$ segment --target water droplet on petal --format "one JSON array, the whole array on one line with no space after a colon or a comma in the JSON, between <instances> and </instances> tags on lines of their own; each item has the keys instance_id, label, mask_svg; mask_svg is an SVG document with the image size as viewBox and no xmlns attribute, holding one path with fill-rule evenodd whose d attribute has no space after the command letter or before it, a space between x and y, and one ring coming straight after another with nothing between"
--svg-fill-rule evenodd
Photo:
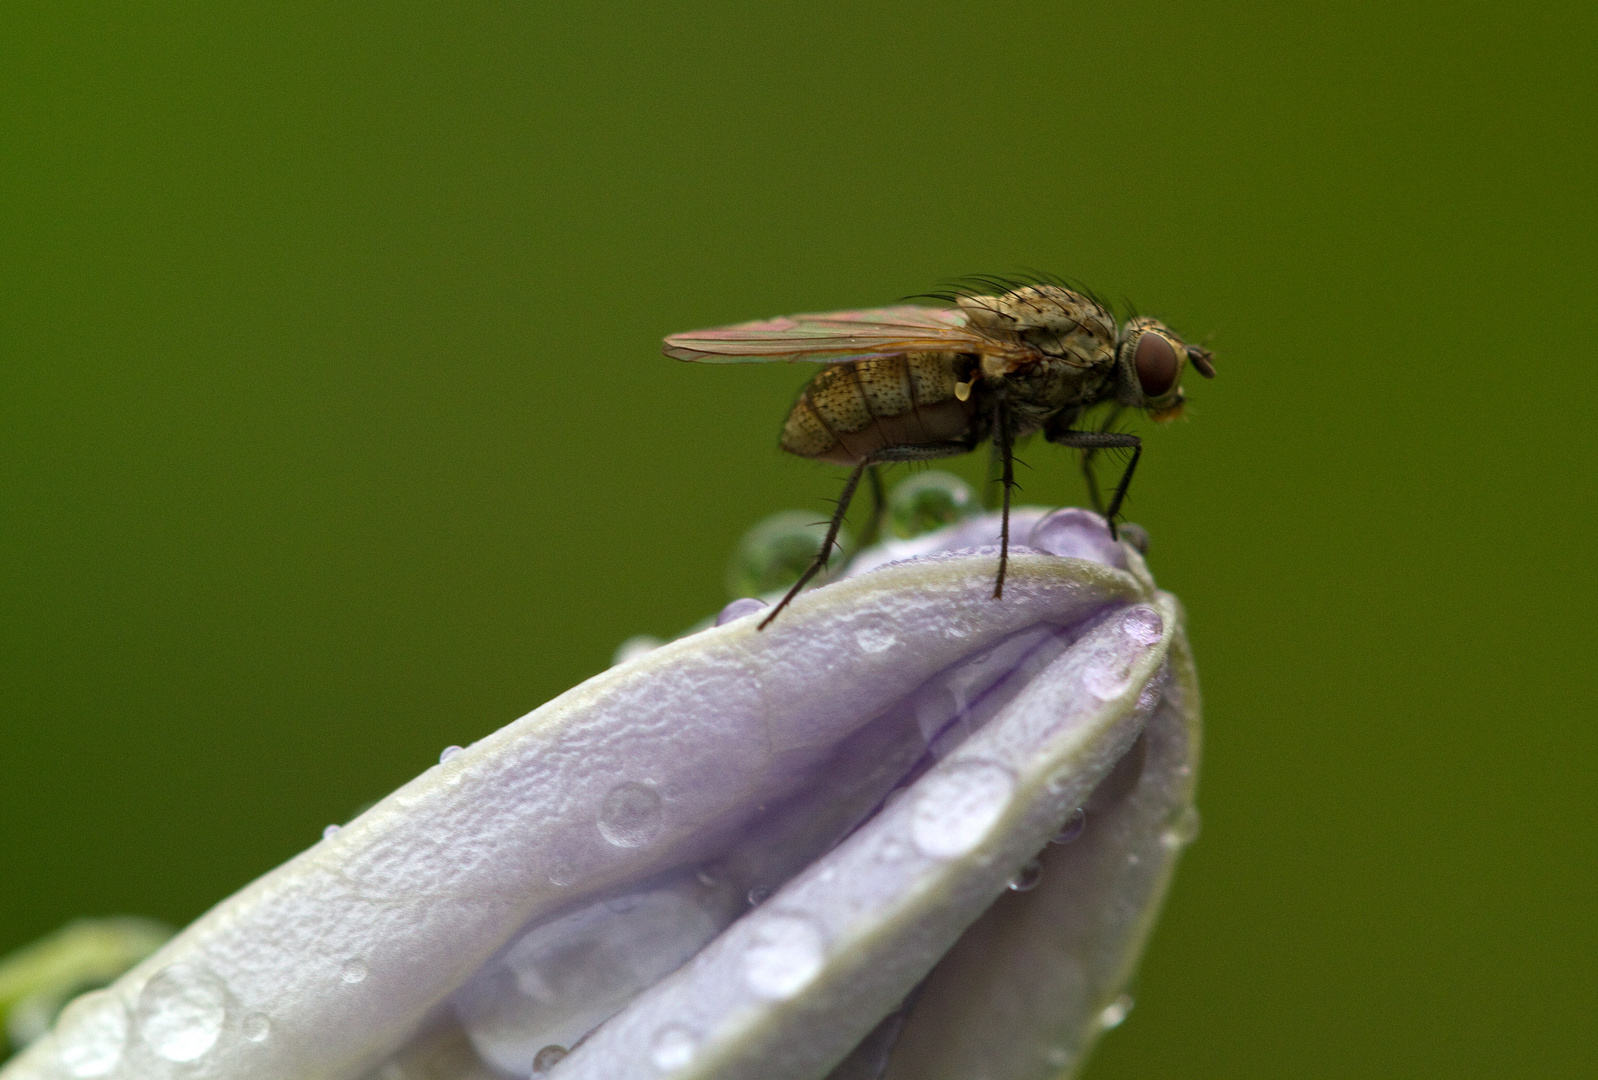
<instances>
[{"instance_id":1,"label":"water droplet on petal","mask_svg":"<svg viewBox=\"0 0 1598 1080\"><path fill-rule=\"evenodd\" d=\"M820 971L824 962L824 941L820 928L808 918L795 914L773 914L765 917L752 929L752 941L745 950L743 960L745 980L755 995L770 1000L782 1000L792 997L810 983Z\"/></svg>"},{"instance_id":2,"label":"water droplet on petal","mask_svg":"<svg viewBox=\"0 0 1598 1080\"><path fill-rule=\"evenodd\" d=\"M768 606L765 601L751 597L747 597L733 600L723 608L716 618L716 625L721 626L747 615L763 610Z\"/></svg>"},{"instance_id":3,"label":"water droplet on petal","mask_svg":"<svg viewBox=\"0 0 1598 1080\"><path fill-rule=\"evenodd\" d=\"M866 627L857 631L855 637L858 647L864 652L870 654L882 652L897 644L898 638L892 631L874 627Z\"/></svg>"},{"instance_id":4,"label":"water droplet on petal","mask_svg":"<svg viewBox=\"0 0 1598 1080\"><path fill-rule=\"evenodd\" d=\"M1051 839L1051 843L1058 844L1065 844L1073 842L1081 836L1085 828L1087 818L1086 811L1078 806L1066 820L1057 834Z\"/></svg>"},{"instance_id":5,"label":"water droplet on petal","mask_svg":"<svg viewBox=\"0 0 1598 1080\"><path fill-rule=\"evenodd\" d=\"M269 1036L271 1027L269 1019L264 1014L254 1013L246 1017L241 1024L241 1033L246 1040L253 1043L259 1043L265 1041Z\"/></svg>"},{"instance_id":6,"label":"water droplet on petal","mask_svg":"<svg viewBox=\"0 0 1598 1080\"><path fill-rule=\"evenodd\" d=\"M363 982L369 974L368 966L361 959L352 959L345 962L340 968L339 977L344 984L354 985Z\"/></svg>"},{"instance_id":7,"label":"water droplet on petal","mask_svg":"<svg viewBox=\"0 0 1598 1080\"><path fill-rule=\"evenodd\" d=\"M665 1027L656 1033L651 1043L650 1061L656 1068L666 1072L677 1070L689 1064L697 1053L698 1039L694 1033L681 1025L672 1024Z\"/></svg>"},{"instance_id":8,"label":"water droplet on petal","mask_svg":"<svg viewBox=\"0 0 1598 1080\"><path fill-rule=\"evenodd\" d=\"M1098 1016L1098 1022L1101 1028L1105 1030L1113 1029L1123 1023L1132 1009L1134 1002L1130 995L1122 994L1103 1009Z\"/></svg>"},{"instance_id":9,"label":"water droplet on petal","mask_svg":"<svg viewBox=\"0 0 1598 1080\"><path fill-rule=\"evenodd\" d=\"M1129 638L1141 645L1152 645L1158 643L1163 633L1163 620L1160 614L1150 607L1139 605L1130 609L1122 619L1122 631Z\"/></svg>"},{"instance_id":10,"label":"water droplet on petal","mask_svg":"<svg viewBox=\"0 0 1598 1080\"><path fill-rule=\"evenodd\" d=\"M1060 557L1078 558L1124 569L1126 555L1111 537L1105 518L1081 508L1066 508L1052 513L1039 520L1026 539L1026 546Z\"/></svg>"},{"instance_id":11,"label":"water droplet on petal","mask_svg":"<svg viewBox=\"0 0 1598 1080\"><path fill-rule=\"evenodd\" d=\"M451 745L444 748L439 757L440 764L446 762L459 753L463 748L457 745Z\"/></svg>"},{"instance_id":12,"label":"water droplet on petal","mask_svg":"<svg viewBox=\"0 0 1598 1080\"><path fill-rule=\"evenodd\" d=\"M563 1046L552 1044L540 1049L534 1057L532 1064L531 1075L535 1077L546 1074L557 1064L568 1056L569 1051Z\"/></svg>"},{"instance_id":13,"label":"water droplet on petal","mask_svg":"<svg viewBox=\"0 0 1598 1080\"><path fill-rule=\"evenodd\" d=\"M1017 892L1031 891L1040 883L1043 873L1043 866L1039 859L1034 858L1024 865L1017 874L1008 884L1008 889Z\"/></svg>"},{"instance_id":14,"label":"water droplet on petal","mask_svg":"<svg viewBox=\"0 0 1598 1080\"><path fill-rule=\"evenodd\" d=\"M608 843L621 848L633 848L645 846L660 833L663 823L662 803L660 797L651 787L635 782L624 782L611 789L602 802L598 824L599 831Z\"/></svg>"},{"instance_id":15,"label":"water droplet on petal","mask_svg":"<svg viewBox=\"0 0 1598 1080\"><path fill-rule=\"evenodd\" d=\"M888 513L893 532L901 539L908 539L938 530L970 516L979 509L973 490L963 479L946 472L930 470L912 476L897 485L889 496Z\"/></svg>"},{"instance_id":16,"label":"water droplet on petal","mask_svg":"<svg viewBox=\"0 0 1598 1080\"><path fill-rule=\"evenodd\" d=\"M136 1010L136 1025L143 1040L158 1055L170 1061L185 1062L197 1060L211 1050L220 1036L226 1016L226 993L221 981L205 969L187 964L173 964L154 975L141 990Z\"/></svg>"},{"instance_id":17,"label":"water droplet on petal","mask_svg":"<svg viewBox=\"0 0 1598 1080\"><path fill-rule=\"evenodd\" d=\"M786 511L768 517L749 530L741 540L727 571L726 582L729 594L735 597L757 596L783 589L793 584L815 559L827 530L827 524L810 511ZM836 566L840 553L848 554L853 545L846 531L840 531L830 561Z\"/></svg>"},{"instance_id":18,"label":"water droplet on petal","mask_svg":"<svg viewBox=\"0 0 1598 1080\"><path fill-rule=\"evenodd\" d=\"M85 994L72 1001L61 1014L55 1026L56 1053L61 1064L73 1078L90 1078L105 1076L115 1068L121 1056L128 1034L128 1016L121 999L110 992L101 990Z\"/></svg>"},{"instance_id":19,"label":"water droplet on petal","mask_svg":"<svg viewBox=\"0 0 1598 1080\"><path fill-rule=\"evenodd\" d=\"M979 761L960 762L947 770L931 772L915 784L910 827L912 841L923 854L935 858L953 858L967 853L980 843L1003 814L1013 790L1014 779L1010 771L994 763Z\"/></svg>"},{"instance_id":20,"label":"water droplet on petal","mask_svg":"<svg viewBox=\"0 0 1598 1080\"><path fill-rule=\"evenodd\" d=\"M338 834L341 830L341 826L337 824L329 824L323 829L322 834L323 839L330 839Z\"/></svg>"},{"instance_id":21,"label":"water droplet on petal","mask_svg":"<svg viewBox=\"0 0 1598 1080\"><path fill-rule=\"evenodd\" d=\"M1189 804L1181 810L1161 835L1161 843L1169 849L1177 849L1192 843L1198 836L1200 829L1200 817L1197 808Z\"/></svg>"},{"instance_id":22,"label":"water droplet on petal","mask_svg":"<svg viewBox=\"0 0 1598 1080\"><path fill-rule=\"evenodd\" d=\"M752 906L758 906L771 896L771 889L756 886L750 889L747 895L748 903Z\"/></svg>"}]
</instances>

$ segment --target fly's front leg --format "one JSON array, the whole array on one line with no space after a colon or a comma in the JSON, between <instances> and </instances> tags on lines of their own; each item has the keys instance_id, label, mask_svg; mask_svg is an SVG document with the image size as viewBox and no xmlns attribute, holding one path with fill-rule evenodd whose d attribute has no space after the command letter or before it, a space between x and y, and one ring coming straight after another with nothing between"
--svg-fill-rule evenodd
<instances>
[{"instance_id":1,"label":"fly's front leg","mask_svg":"<svg viewBox=\"0 0 1598 1080\"><path fill-rule=\"evenodd\" d=\"M1092 507L1097 514L1104 515L1104 507L1098 482L1093 467L1093 460L1099 448L1090 448L1083 451L1081 458L1081 466ZM1101 433L1110 431L1124 410L1124 406L1116 405L1108 414L1099 429ZM1068 423L1065 429L1069 430Z\"/></svg>"},{"instance_id":2,"label":"fly's front leg","mask_svg":"<svg viewBox=\"0 0 1598 1080\"><path fill-rule=\"evenodd\" d=\"M1010 514L1012 490L1014 486L1013 463L1013 442L1008 409L1001 403L996 410L994 440L1002 461L1001 481L1002 485L1001 551L993 595L994 600L1002 598L1004 581L1007 571Z\"/></svg>"},{"instance_id":3,"label":"fly's front leg","mask_svg":"<svg viewBox=\"0 0 1598 1080\"><path fill-rule=\"evenodd\" d=\"M764 630L826 564L830 555L850 503L863 475L869 471L873 477L878 497L879 517L883 504L880 479L874 466L886 463L927 460L970 452L971 445L960 442L910 446L893 446L880 449L869 455L852 470L839 497L824 540L814 560L767 617L759 624L758 629Z\"/></svg>"},{"instance_id":4,"label":"fly's front leg","mask_svg":"<svg viewBox=\"0 0 1598 1080\"><path fill-rule=\"evenodd\" d=\"M1068 447L1088 451L1115 448L1132 448L1133 454L1118 484L1107 511L1103 512L1108 522L1113 537L1118 538L1115 521L1127 492L1141 454L1141 439L1135 435L1106 431L1088 432L1065 430L1047 432L1046 437L1049 442Z\"/></svg>"}]
</instances>

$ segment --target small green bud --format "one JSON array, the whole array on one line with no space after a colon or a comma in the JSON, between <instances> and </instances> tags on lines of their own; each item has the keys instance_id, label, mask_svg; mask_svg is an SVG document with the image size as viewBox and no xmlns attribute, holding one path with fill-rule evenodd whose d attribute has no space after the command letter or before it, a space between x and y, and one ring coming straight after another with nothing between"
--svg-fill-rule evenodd
<instances>
[{"instance_id":1,"label":"small green bud","mask_svg":"<svg viewBox=\"0 0 1598 1080\"><path fill-rule=\"evenodd\" d=\"M725 585L732 598L756 597L784 589L793 584L816 557L827 530L826 521L817 521L813 513L804 511L783 511L768 517L749 530L741 540L729 565ZM837 562L840 547L846 555L852 547L852 539L841 529L832 556L832 562Z\"/></svg>"},{"instance_id":2,"label":"small green bud","mask_svg":"<svg viewBox=\"0 0 1598 1080\"><path fill-rule=\"evenodd\" d=\"M894 534L901 539L908 539L932 532L962 520L979 510L974 493L966 482L953 474L935 470L914 474L895 487L889 498L889 516Z\"/></svg>"}]
</instances>

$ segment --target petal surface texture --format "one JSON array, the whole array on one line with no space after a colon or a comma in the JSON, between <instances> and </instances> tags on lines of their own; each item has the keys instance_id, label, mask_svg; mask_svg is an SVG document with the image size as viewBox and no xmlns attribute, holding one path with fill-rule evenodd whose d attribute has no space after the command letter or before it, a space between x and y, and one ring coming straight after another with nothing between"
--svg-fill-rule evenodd
<instances>
[{"instance_id":1,"label":"petal surface texture","mask_svg":"<svg viewBox=\"0 0 1598 1080\"><path fill-rule=\"evenodd\" d=\"M109 988L74 1002L49 1034L0 1071L5 1080L90 1077L257 1080L420 1080L524 1076L541 1060L552 1077L810 1078L868 1076L1005 1078L1064 1076L1111 1020L1191 822L1198 693L1175 599L1155 589L1139 555L1124 545L1065 542L1034 517L1033 547L1014 547L1003 600L991 599L994 551L915 552L801 596L764 632L756 610L612 668L429 769L340 830L220 904Z\"/></svg>"}]
</instances>

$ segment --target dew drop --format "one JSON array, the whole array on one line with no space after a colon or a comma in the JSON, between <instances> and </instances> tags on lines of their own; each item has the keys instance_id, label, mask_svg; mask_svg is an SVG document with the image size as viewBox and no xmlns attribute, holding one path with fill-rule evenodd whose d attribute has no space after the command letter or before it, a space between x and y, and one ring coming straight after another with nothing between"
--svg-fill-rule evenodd
<instances>
[{"instance_id":1,"label":"dew drop","mask_svg":"<svg viewBox=\"0 0 1598 1080\"><path fill-rule=\"evenodd\" d=\"M140 993L136 1011L136 1022L140 1035L156 1054L170 1061L185 1062L197 1060L211 1050L220 1036L226 1016L225 989L220 980L204 969L189 964L174 964L160 971L147 982Z\"/></svg>"},{"instance_id":2,"label":"dew drop","mask_svg":"<svg viewBox=\"0 0 1598 1080\"><path fill-rule=\"evenodd\" d=\"M748 903L752 906L758 906L771 896L771 889L756 886L750 889L747 895Z\"/></svg>"},{"instance_id":3,"label":"dew drop","mask_svg":"<svg viewBox=\"0 0 1598 1080\"><path fill-rule=\"evenodd\" d=\"M1134 1004L1132 997L1126 994L1121 994L1102 1010L1098 1017L1098 1023L1103 1030L1111 1030L1123 1023L1132 1009Z\"/></svg>"},{"instance_id":4,"label":"dew drop","mask_svg":"<svg viewBox=\"0 0 1598 1080\"><path fill-rule=\"evenodd\" d=\"M1180 810L1168 827L1161 833L1161 842L1166 848L1174 850L1191 844L1199 835L1200 827L1200 816L1196 807L1189 805Z\"/></svg>"},{"instance_id":5,"label":"dew drop","mask_svg":"<svg viewBox=\"0 0 1598 1080\"><path fill-rule=\"evenodd\" d=\"M1073 842L1081 836L1085 828L1087 819L1086 811L1078 806L1066 820L1060 830L1050 841L1054 844L1067 844Z\"/></svg>"},{"instance_id":6,"label":"dew drop","mask_svg":"<svg viewBox=\"0 0 1598 1080\"><path fill-rule=\"evenodd\" d=\"M85 994L72 1001L60 1015L55 1028L57 1057L70 1076L77 1078L91 1078L105 1076L113 1070L120 1059L128 1035L128 1016L121 999L104 990Z\"/></svg>"},{"instance_id":7,"label":"dew drop","mask_svg":"<svg viewBox=\"0 0 1598 1080\"><path fill-rule=\"evenodd\" d=\"M1034 858L1023 865L1016 875L1008 883L1008 889L1015 892L1025 892L1033 890L1040 883L1043 873L1043 866L1039 859Z\"/></svg>"},{"instance_id":8,"label":"dew drop","mask_svg":"<svg viewBox=\"0 0 1598 1080\"><path fill-rule=\"evenodd\" d=\"M872 627L859 629L855 634L856 645L864 652L870 654L880 653L897 644L897 636L889 630Z\"/></svg>"},{"instance_id":9,"label":"dew drop","mask_svg":"<svg viewBox=\"0 0 1598 1080\"><path fill-rule=\"evenodd\" d=\"M765 601L751 597L746 597L731 601L721 610L716 619L716 626L722 626L744 616L764 609L768 606Z\"/></svg>"},{"instance_id":10,"label":"dew drop","mask_svg":"<svg viewBox=\"0 0 1598 1080\"><path fill-rule=\"evenodd\" d=\"M330 839L338 834L341 830L341 826L337 824L329 824L323 829L322 834L323 839Z\"/></svg>"},{"instance_id":11,"label":"dew drop","mask_svg":"<svg viewBox=\"0 0 1598 1080\"><path fill-rule=\"evenodd\" d=\"M439 757L440 764L446 762L459 753L463 748L457 745L445 746Z\"/></svg>"},{"instance_id":12,"label":"dew drop","mask_svg":"<svg viewBox=\"0 0 1598 1080\"><path fill-rule=\"evenodd\" d=\"M953 858L968 853L983 840L1002 815L1013 790L1014 778L1008 770L994 763L979 761L961 762L945 771L931 773L916 783L910 825L911 839L922 854L935 858Z\"/></svg>"},{"instance_id":13,"label":"dew drop","mask_svg":"<svg viewBox=\"0 0 1598 1080\"><path fill-rule=\"evenodd\" d=\"M260 1013L253 1013L246 1017L241 1024L241 1033L246 1040L253 1043L264 1042L270 1034L271 1026L268 1017Z\"/></svg>"},{"instance_id":14,"label":"dew drop","mask_svg":"<svg viewBox=\"0 0 1598 1080\"><path fill-rule=\"evenodd\" d=\"M790 999L812 981L822 968L824 960L824 942L820 928L808 918L795 914L777 914L763 918L753 930L752 941L745 950L743 960L745 980L755 995L768 1000Z\"/></svg>"},{"instance_id":15,"label":"dew drop","mask_svg":"<svg viewBox=\"0 0 1598 1080\"><path fill-rule=\"evenodd\" d=\"M1027 546L1054 556L1083 559L1107 565L1124 567L1124 555L1111 537L1107 523L1101 516L1080 508L1066 508L1047 515L1034 526L1026 541Z\"/></svg>"},{"instance_id":16,"label":"dew drop","mask_svg":"<svg viewBox=\"0 0 1598 1080\"><path fill-rule=\"evenodd\" d=\"M569 1051L564 1047L557 1044L550 1044L540 1049L534 1057L532 1062L531 1075L535 1077L546 1074L552 1070L554 1066L568 1056Z\"/></svg>"},{"instance_id":17,"label":"dew drop","mask_svg":"<svg viewBox=\"0 0 1598 1080\"><path fill-rule=\"evenodd\" d=\"M621 848L633 848L645 846L660 833L663 823L662 803L659 796L651 787L635 782L624 782L611 789L603 801L597 828L608 843Z\"/></svg>"},{"instance_id":18,"label":"dew drop","mask_svg":"<svg viewBox=\"0 0 1598 1080\"><path fill-rule=\"evenodd\" d=\"M1163 633L1163 619L1157 611L1146 606L1139 605L1129 610L1124 617L1121 626L1123 632L1126 636L1139 644L1147 646L1155 644L1160 640Z\"/></svg>"},{"instance_id":19,"label":"dew drop","mask_svg":"<svg viewBox=\"0 0 1598 1080\"><path fill-rule=\"evenodd\" d=\"M685 1027L673 1024L660 1029L655 1035L651 1043L650 1059L653 1065L664 1072L674 1071L688 1065L693 1059L698 1049L698 1040L695 1034Z\"/></svg>"},{"instance_id":20,"label":"dew drop","mask_svg":"<svg viewBox=\"0 0 1598 1080\"><path fill-rule=\"evenodd\" d=\"M339 980L345 984L354 985L363 982L369 974L368 966L361 959L352 959L345 962L341 967L339 973Z\"/></svg>"}]
</instances>

